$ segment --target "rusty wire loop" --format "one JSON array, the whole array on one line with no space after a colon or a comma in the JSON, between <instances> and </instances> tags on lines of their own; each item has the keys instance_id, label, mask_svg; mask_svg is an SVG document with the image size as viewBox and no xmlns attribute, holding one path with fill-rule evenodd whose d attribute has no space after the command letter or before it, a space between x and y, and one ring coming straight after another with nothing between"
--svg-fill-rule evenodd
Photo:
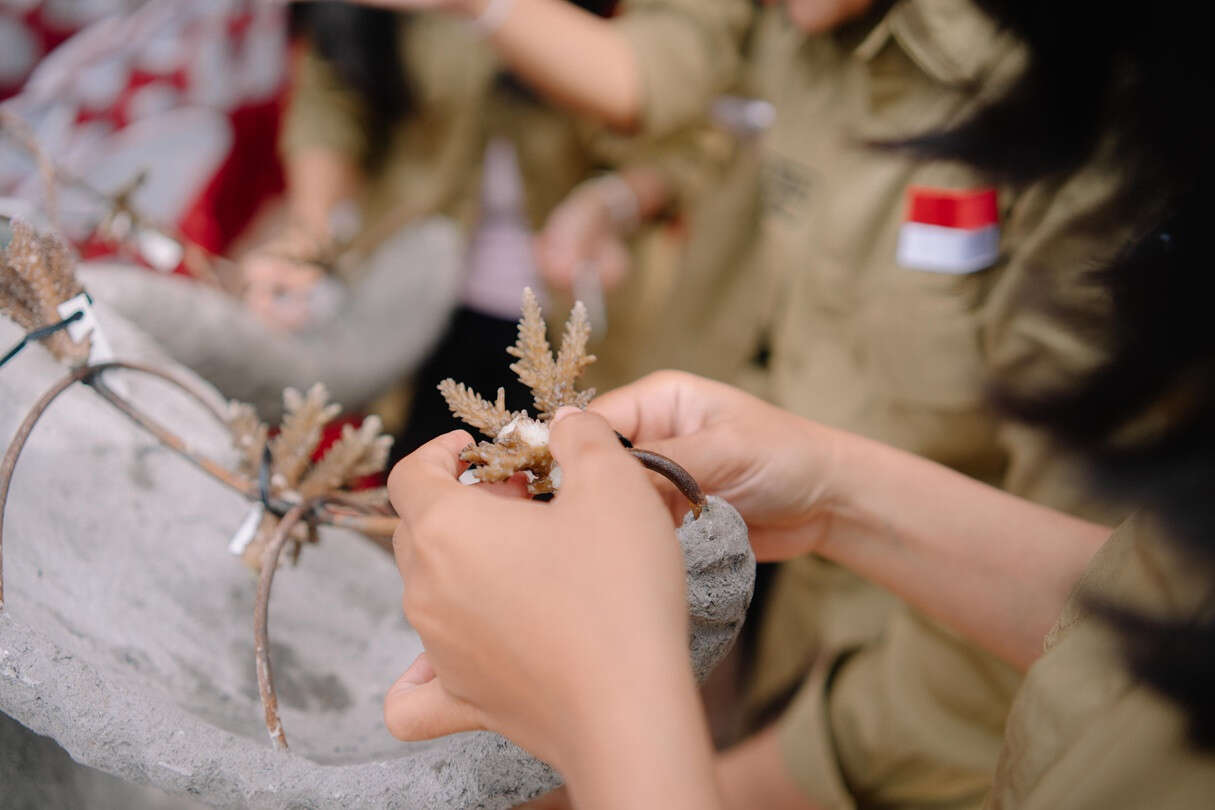
<instances>
[{"instance_id":1,"label":"rusty wire loop","mask_svg":"<svg viewBox=\"0 0 1215 810\"><path fill-rule=\"evenodd\" d=\"M18 428L0 463L0 610L4 606L3 565L3 533L7 499L17 461L35 425L55 399L77 382L85 382L100 396L167 447L211 477L251 500L259 499L256 482L191 449L179 436L161 425L107 385L100 377L105 371L120 369L154 376L179 389L203 406L218 421L224 423L224 416L217 408L211 398L171 374L142 364L118 361L78 367L58 381L39 398ZM367 504L354 497L334 497L332 502L343 511L333 512L323 506L316 509L315 522L361 531L380 537L391 534L391 529L385 525L386 505ZM295 503L283 500L282 509L287 512Z\"/></svg>"},{"instance_id":2,"label":"rusty wire loop","mask_svg":"<svg viewBox=\"0 0 1215 810\"><path fill-rule=\"evenodd\" d=\"M267 543L262 555L254 611L254 631L256 668L259 692L264 714L265 724L273 746L277 750L287 750L288 745L278 712L277 696L274 687L269 650L268 611L270 595L274 576L282 550L294 527L304 520L313 521L312 514L325 500L324 496L306 500L292 507L279 522Z\"/></svg>"},{"instance_id":3,"label":"rusty wire loop","mask_svg":"<svg viewBox=\"0 0 1215 810\"><path fill-rule=\"evenodd\" d=\"M651 451L630 447L626 451L648 469L661 475L671 482L689 502L694 518L699 518L707 503L706 496L693 476L679 464L664 455Z\"/></svg>"}]
</instances>

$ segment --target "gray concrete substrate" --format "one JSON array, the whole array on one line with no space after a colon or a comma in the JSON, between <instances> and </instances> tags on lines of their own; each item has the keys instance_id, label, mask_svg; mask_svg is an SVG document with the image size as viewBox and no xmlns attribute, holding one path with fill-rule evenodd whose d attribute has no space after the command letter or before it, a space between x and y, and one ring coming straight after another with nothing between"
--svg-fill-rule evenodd
<instances>
[{"instance_id":1,"label":"gray concrete substrate","mask_svg":"<svg viewBox=\"0 0 1215 810\"><path fill-rule=\"evenodd\" d=\"M253 662L252 616L255 581L225 546L249 505L152 440L82 385L57 400L36 429L18 466L5 522L5 607L0 613L0 711L61 746L75 761L125 780L223 807L507 808L559 784L559 775L498 735L476 732L415 744L397 742L384 731L380 707L385 689L422 648L400 612L401 584L391 560L383 551L350 532L322 530L322 543L306 549L298 565L278 572L271 608L272 656L289 753L272 751L262 721ZM725 502L713 501L701 519L678 530L688 565L689 603L695 626L691 649L701 676L729 647L743 619L753 584L754 566L743 521ZM123 374L129 395L201 451L231 463L226 432L188 399L157 382ZM0 438L5 442L36 397L64 372L40 346L31 347L0 371ZM190 378L145 336L101 305L98 311L120 358L149 361ZM36 762L52 756L39 738L27 734L28 750L0 755L17 773L4 773L0 807L38 787ZM17 327L0 318L0 346L17 340ZM159 794L148 794L130 807L161 807Z\"/></svg>"}]
</instances>

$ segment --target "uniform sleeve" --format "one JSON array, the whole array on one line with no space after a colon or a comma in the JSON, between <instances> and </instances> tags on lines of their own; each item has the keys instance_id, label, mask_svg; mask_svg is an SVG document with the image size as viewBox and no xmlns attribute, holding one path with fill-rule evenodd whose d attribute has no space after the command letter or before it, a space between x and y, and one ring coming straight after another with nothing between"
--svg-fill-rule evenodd
<instances>
[{"instance_id":1,"label":"uniform sleeve","mask_svg":"<svg viewBox=\"0 0 1215 810\"><path fill-rule=\"evenodd\" d=\"M693 205L706 193L720 186L737 154L740 145L732 136L706 123L683 128L665 137L623 136L600 127L585 126L584 131L589 150L597 164L617 170L642 169L658 172L667 183L674 208L683 208Z\"/></svg>"},{"instance_id":2,"label":"uniform sleeve","mask_svg":"<svg viewBox=\"0 0 1215 810\"><path fill-rule=\"evenodd\" d=\"M811 803L823 810L854 810L856 804L844 780L836 750L834 736L829 726L828 704L833 676L838 668L848 660L849 652L820 657L815 669L806 680L778 724L779 743L787 769L802 792Z\"/></svg>"},{"instance_id":3,"label":"uniform sleeve","mask_svg":"<svg viewBox=\"0 0 1215 810\"><path fill-rule=\"evenodd\" d=\"M367 151L367 130L361 101L353 91L343 85L323 59L309 48L297 62L293 87L284 119L279 145L280 152L285 158L304 149L327 148L360 161Z\"/></svg>"},{"instance_id":4,"label":"uniform sleeve","mask_svg":"<svg viewBox=\"0 0 1215 810\"><path fill-rule=\"evenodd\" d=\"M982 807L1002 745L1005 715L1021 677L1015 671L903 607L895 611L882 637L836 659L829 676L811 675L781 722L782 745L790 771L808 798L826 808L876 807L957 810Z\"/></svg>"},{"instance_id":5,"label":"uniform sleeve","mask_svg":"<svg viewBox=\"0 0 1215 810\"><path fill-rule=\"evenodd\" d=\"M634 50L639 66L642 86L642 130L654 135L666 135L703 117L712 99L733 84L739 67L741 43L750 21L752 10L751 0L628 0L623 13L612 21Z\"/></svg>"}]
</instances>

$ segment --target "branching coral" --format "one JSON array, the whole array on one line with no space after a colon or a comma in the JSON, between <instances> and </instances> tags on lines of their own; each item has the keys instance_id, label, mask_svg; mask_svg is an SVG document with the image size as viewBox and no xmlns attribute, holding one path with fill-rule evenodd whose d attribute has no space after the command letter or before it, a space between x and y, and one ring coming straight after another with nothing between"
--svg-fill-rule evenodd
<instances>
[{"instance_id":1,"label":"branching coral","mask_svg":"<svg viewBox=\"0 0 1215 810\"><path fill-rule=\"evenodd\" d=\"M576 303L566 324L560 348L554 359L538 300L530 288L525 288L517 342L506 351L518 360L509 367L531 391L538 418L533 419L524 411L513 412L506 409L504 390L500 388L493 404L450 378L441 382L439 388L453 415L491 437L492 441L471 445L463 451L461 458L474 466L472 476L483 482L504 481L519 471L528 473L531 494L551 493L559 486L559 474L548 447L548 423L562 406L585 407L594 394L593 389L581 392L576 389L576 382L586 367L596 359L586 351L591 329L585 308L580 301Z\"/></svg>"},{"instance_id":2,"label":"branching coral","mask_svg":"<svg viewBox=\"0 0 1215 810\"><path fill-rule=\"evenodd\" d=\"M75 277L73 257L67 245L54 236L42 236L29 226L19 221L11 221L12 238L0 257L0 312L8 316L26 330L32 330L59 322L62 318L58 310L59 305L81 293L83 289ZM88 338L76 343L64 332L60 331L43 338L44 343L57 359L75 365L87 361L90 345Z\"/></svg>"},{"instance_id":3,"label":"branching coral","mask_svg":"<svg viewBox=\"0 0 1215 810\"><path fill-rule=\"evenodd\" d=\"M592 388L579 393L574 384L595 357L585 352L591 329L584 305L576 301L566 325L557 358L552 355L538 301L530 289L525 289L517 342L506 351L519 360L509 367L532 392L539 418L533 419L525 413L506 410L504 389L499 388L496 402L490 403L462 384L446 378L438 387L454 415L492 438L463 449L460 458L472 465L462 478L467 483L504 481L519 471L527 474L530 494L553 493L560 485L560 470L548 449L549 423L559 408L566 406L585 408L595 393ZM690 502L694 516L698 517L707 500L692 476L672 460L654 452L636 449L625 441L630 453L644 466L668 479Z\"/></svg>"},{"instance_id":4,"label":"branching coral","mask_svg":"<svg viewBox=\"0 0 1215 810\"><path fill-rule=\"evenodd\" d=\"M506 349L507 353L519 359L509 367L532 392L535 407L542 422L548 422L561 406L585 407L594 396L594 389L579 393L574 386L585 368L596 360L596 356L585 353L591 329L585 306L577 301L566 324L560 349L554 360L547 338L547 326L543 319L538 300L530 288L525 288L523 295L522 315L518 328L518 337L515 345Z\"/></svg>"},{"instance_id":5,"label":"branching coral","mask_svg":"<svg viewBox=\"0 0 1215 810\"><path fill-rule=\"evenodd\" d=\"M2 552L5 507L17 461L39 418L62 393L81 382L163 444L209 476L254 501L270 507L262 517L260 529L243 556L260 574L254 617L257 674L268 730L276 748L286 749L286 739L279 719L269 660L268 604L272 579L282 549L289 541L297 554L302 540L315 539L317 524L329 524L379 536L390 536L396 524L384 490L350 493L344 487L384 468L391 442L376 417L367 417L359 428L343 427L342 436L314 463L322 426L338 412L339 406L329 403L329 392L318 383L304 395L291 389L284 392L287 415L275 438L250 405L234 402L221 414L207 395L164 371L119 360L88 365L90 341L72 342L66 334L57 332L43 339L58 359L72 363L74 369L43 394L26 415L0 461L0 548ZM0 254L0 310L29 332L63 320L57 306L84 291L75 278L74 260L68 248L55 237L42 237L23 223L12 222L12 239ZM117 369L158 377L191 397L229 428L240 459L238 470L231 470L190 448L188 444L106 383L106 373ZM264 487L259 484L267 448L270 456ZM2 556L0 552L0 611L4 608Z\"/></svg>"},{"instance_id":6,"label":"branching coral","mask_svg":"<svg viewBox=\"0 0 1215 810\"><path fill-rule=\"evenodd\" d=\"M249 404L230 402L227 420L233 443L240 455L242 472L251 476L260 476L267 445L269 454L267 495L277 501L295 503L337 493L361 478L382 471L386 463L392 439L381 433L381 422L377 416L368 416L358 429L345 424L339 439L331 445L320 459L314 462L324 426L340 412L340 405L329 402L329 392L322 383L316 383L304 394L289 387L283 394L285 414L277 434L268 440L269 430ZM266 548L279 523L279 515L269 512L262 515L257 531L241 552L242 560L254 570L261 570ZM314 537L311 525L301 522L294 526L289 537L292 557L297 557L302 543Z\"/></svg>"}]
</instances>

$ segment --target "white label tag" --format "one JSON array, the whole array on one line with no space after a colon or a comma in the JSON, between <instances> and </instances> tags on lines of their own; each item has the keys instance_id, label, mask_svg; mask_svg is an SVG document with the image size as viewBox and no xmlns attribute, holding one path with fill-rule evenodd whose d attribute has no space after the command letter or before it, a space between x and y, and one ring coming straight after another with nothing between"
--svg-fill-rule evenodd
<instances>
[{"instance_id":1,"label":"white label tag","mask_svg":"<svg viewBox=\"0 0 1215 810\"><path fill-rule=\"evenodd\" d=\"M141 228L137 235L137 243L140 254L154 269L164 273L173 272L181 263L184 257L184 250L179 242L159 231L149 228Z\"/></svg>"},{"instance_id":2,"label":"white label tag","mask_svg":"<svg viewBox=\"0 0 1215 810\"><path fill-rule=\"evenodd\" d=\"M232 537L228 546L229 552L236 556L241 556L254 538L264 515L264 505L259 502L254 504Z\"/></svg>"},{"instance_id":3,"label":"white label tag","mask_svg":"<svg viewBox=\"0 0 1215 810\"><path fill-rule=\"evenodd\" d=\"M897 248L897 263L909 269L957 275L973 273L995 264L999 257L999 228L995 225L969 230L907 221L901 226Z\"/></svg>"},{"instance_id":4,"label":"white label tag","mask_svg":"<svg viewBox=\"0 0 1215 810\"><path fill-rule=\"evenodd\" d=\"M112 349L96 318L91 299L87 293L82 293L60 304L57 308L60 317L65 319L77 312L83 313L81 317L67 327L68 335L73 342L79 343L87 337L92 337L88 363L93 364L111 361L114 357Z\"/></svg>"}]
</instances>

